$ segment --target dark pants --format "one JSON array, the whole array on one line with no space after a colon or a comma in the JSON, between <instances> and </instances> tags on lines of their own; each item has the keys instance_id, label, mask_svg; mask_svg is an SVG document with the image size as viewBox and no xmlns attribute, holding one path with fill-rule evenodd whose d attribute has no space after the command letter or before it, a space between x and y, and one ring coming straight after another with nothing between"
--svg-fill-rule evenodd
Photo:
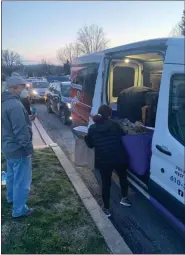
<instances>
[{"instance_id":1,"label":"dark pants","mask_svg":"<svg viewBox=\"0 0 185 255\"><path fill-rule=\"evenodd\" d=\"M104 204L105 209L109 209L110 196L111 180L113 170L116 170L117 174L118 174L121 188L121 191L122 197L127 197L128 191L127 171L127 167L126 166L122 166L112 167L108 166L110 167L102 168L100 170L101 177L102 183L102 196Z\"/></svg>"}]
</instances>

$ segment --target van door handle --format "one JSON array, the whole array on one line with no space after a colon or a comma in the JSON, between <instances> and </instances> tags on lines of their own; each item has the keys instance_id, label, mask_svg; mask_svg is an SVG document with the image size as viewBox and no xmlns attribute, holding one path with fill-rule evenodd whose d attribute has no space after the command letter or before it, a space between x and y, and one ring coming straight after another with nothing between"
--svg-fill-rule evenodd
<instances>
[{"instance_id":1,"label":"van door handle","mask_svg":"<svg viewBox=\"0 0 185 255\"><path fill-rule=\"evenodd\" d=\"M171 152L165 149L161 146L160 145L156 145L156 148L161 152L169 156L173 155L172 154Z\"/></svg>"}]
</instances>

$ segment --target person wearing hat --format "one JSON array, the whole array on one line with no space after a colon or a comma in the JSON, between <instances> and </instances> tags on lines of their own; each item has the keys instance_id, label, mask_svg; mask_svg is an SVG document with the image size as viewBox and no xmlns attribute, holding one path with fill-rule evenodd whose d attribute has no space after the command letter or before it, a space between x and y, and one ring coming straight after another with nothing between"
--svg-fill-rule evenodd
<instances>
[{"instance_id":1,"label":"person wearing hat","mask_svg":"<svg viewBox=\"0 0 185 255\"><path fill-rule=\"evenodd\" d=\"M8 203L13 203L12 217L17 218L24 216L28 216L33 214L34 210L28 208L26 204L29 196L29 192L32 178L32 169L31 160L33 152L32 136L31 125L29 117L27 112L20 100L20 95L22 91L26 86L26 82L23 78L16 76L12 76L7 81L7 91L2 93L2 151L6 159L7 167L7 178L6 182L7 194L7 199Z\"/></svg>"}]
</instances>

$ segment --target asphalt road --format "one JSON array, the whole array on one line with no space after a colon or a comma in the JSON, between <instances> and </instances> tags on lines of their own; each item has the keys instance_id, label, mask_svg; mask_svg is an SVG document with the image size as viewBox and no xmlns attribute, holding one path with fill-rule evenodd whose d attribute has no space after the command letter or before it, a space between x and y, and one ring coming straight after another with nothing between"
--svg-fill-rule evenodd
<instances>
[{"instance_id":1,"label":"asphalt road","mask_svg":"<svg viewBox=\"0 0 185 255\"><path fill-rule=\"evenodd\" d=\"M137 192L130 188L129 193L129 197L133 204L131 208L125 208L119 205L120 197L120 190L117 177L114 174L112 183L111 198L112 218L111 220L121 234L133 253L142 254L150 253L151 254L185 254L185 242L182 238L164 219L158 212L149 202L147 199ZM74 149L75 141L70 128L61 124L59 117L54 114L48 114L44 104L37 104L36 107L39 119L46 130L54 142L56 142L63 149L73 164L74 158ZM102 205L100 183L100 177L98 171L91 171L91 170L78 167L76 169L99 204Z\"/></svg>"}]
</instances>

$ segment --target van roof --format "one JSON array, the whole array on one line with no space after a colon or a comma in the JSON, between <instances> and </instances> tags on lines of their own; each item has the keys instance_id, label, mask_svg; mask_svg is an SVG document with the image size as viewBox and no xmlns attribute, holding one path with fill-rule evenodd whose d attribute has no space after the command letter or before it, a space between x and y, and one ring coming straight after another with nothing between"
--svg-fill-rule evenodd
<instances>
[{"instance_id":1,"label":"van roof","mask_svg":"<svg viewBox=\"0 0 185 255\"><path fill-rule=\"evenodd\" d=\"M81 64L96 63L100 63L103 55L104 55L104 51L100 51L100 52L91 53L91 54L79 57L73 59L72 64L73 66Z\"/></svg>"},{"instance_id":2,"label":"van roof","mask_svg":"<svg viewBox=\"0 0 185 255\"><path fill-rule=\"evenodd\" d=\"M139 48L158 47L166 47L171 44L182 44L183 41L184 43L184 38L182 37L168 37L166 38L161 38L146 40L132 43L116 47L108 49L104 51L105 54L110 55L117 52L123 51L136 50Z\"/></svg>"},{"instance_id":3,"label":"van roof","mask_svg":"<svg viewBox=\"0 0 185 255\"><path fill-rule=\"evenodd\" d=\"M72 64L72 66L83 64L94 63L100 63L102 58L105 54L110 55L117 53L115 52L119 53L121 51L137 50L139 48L148 48L152 47L161 48L165 48L170 45L174 44L178 45L182 47L182 44L184 44L184 37L167 37L165 38L159 38L146 40L132 43L119 46L112 48L107 49L103 51L98 52L83 56L79 57L73 59Z\"/></svg>"}]
</instances>

